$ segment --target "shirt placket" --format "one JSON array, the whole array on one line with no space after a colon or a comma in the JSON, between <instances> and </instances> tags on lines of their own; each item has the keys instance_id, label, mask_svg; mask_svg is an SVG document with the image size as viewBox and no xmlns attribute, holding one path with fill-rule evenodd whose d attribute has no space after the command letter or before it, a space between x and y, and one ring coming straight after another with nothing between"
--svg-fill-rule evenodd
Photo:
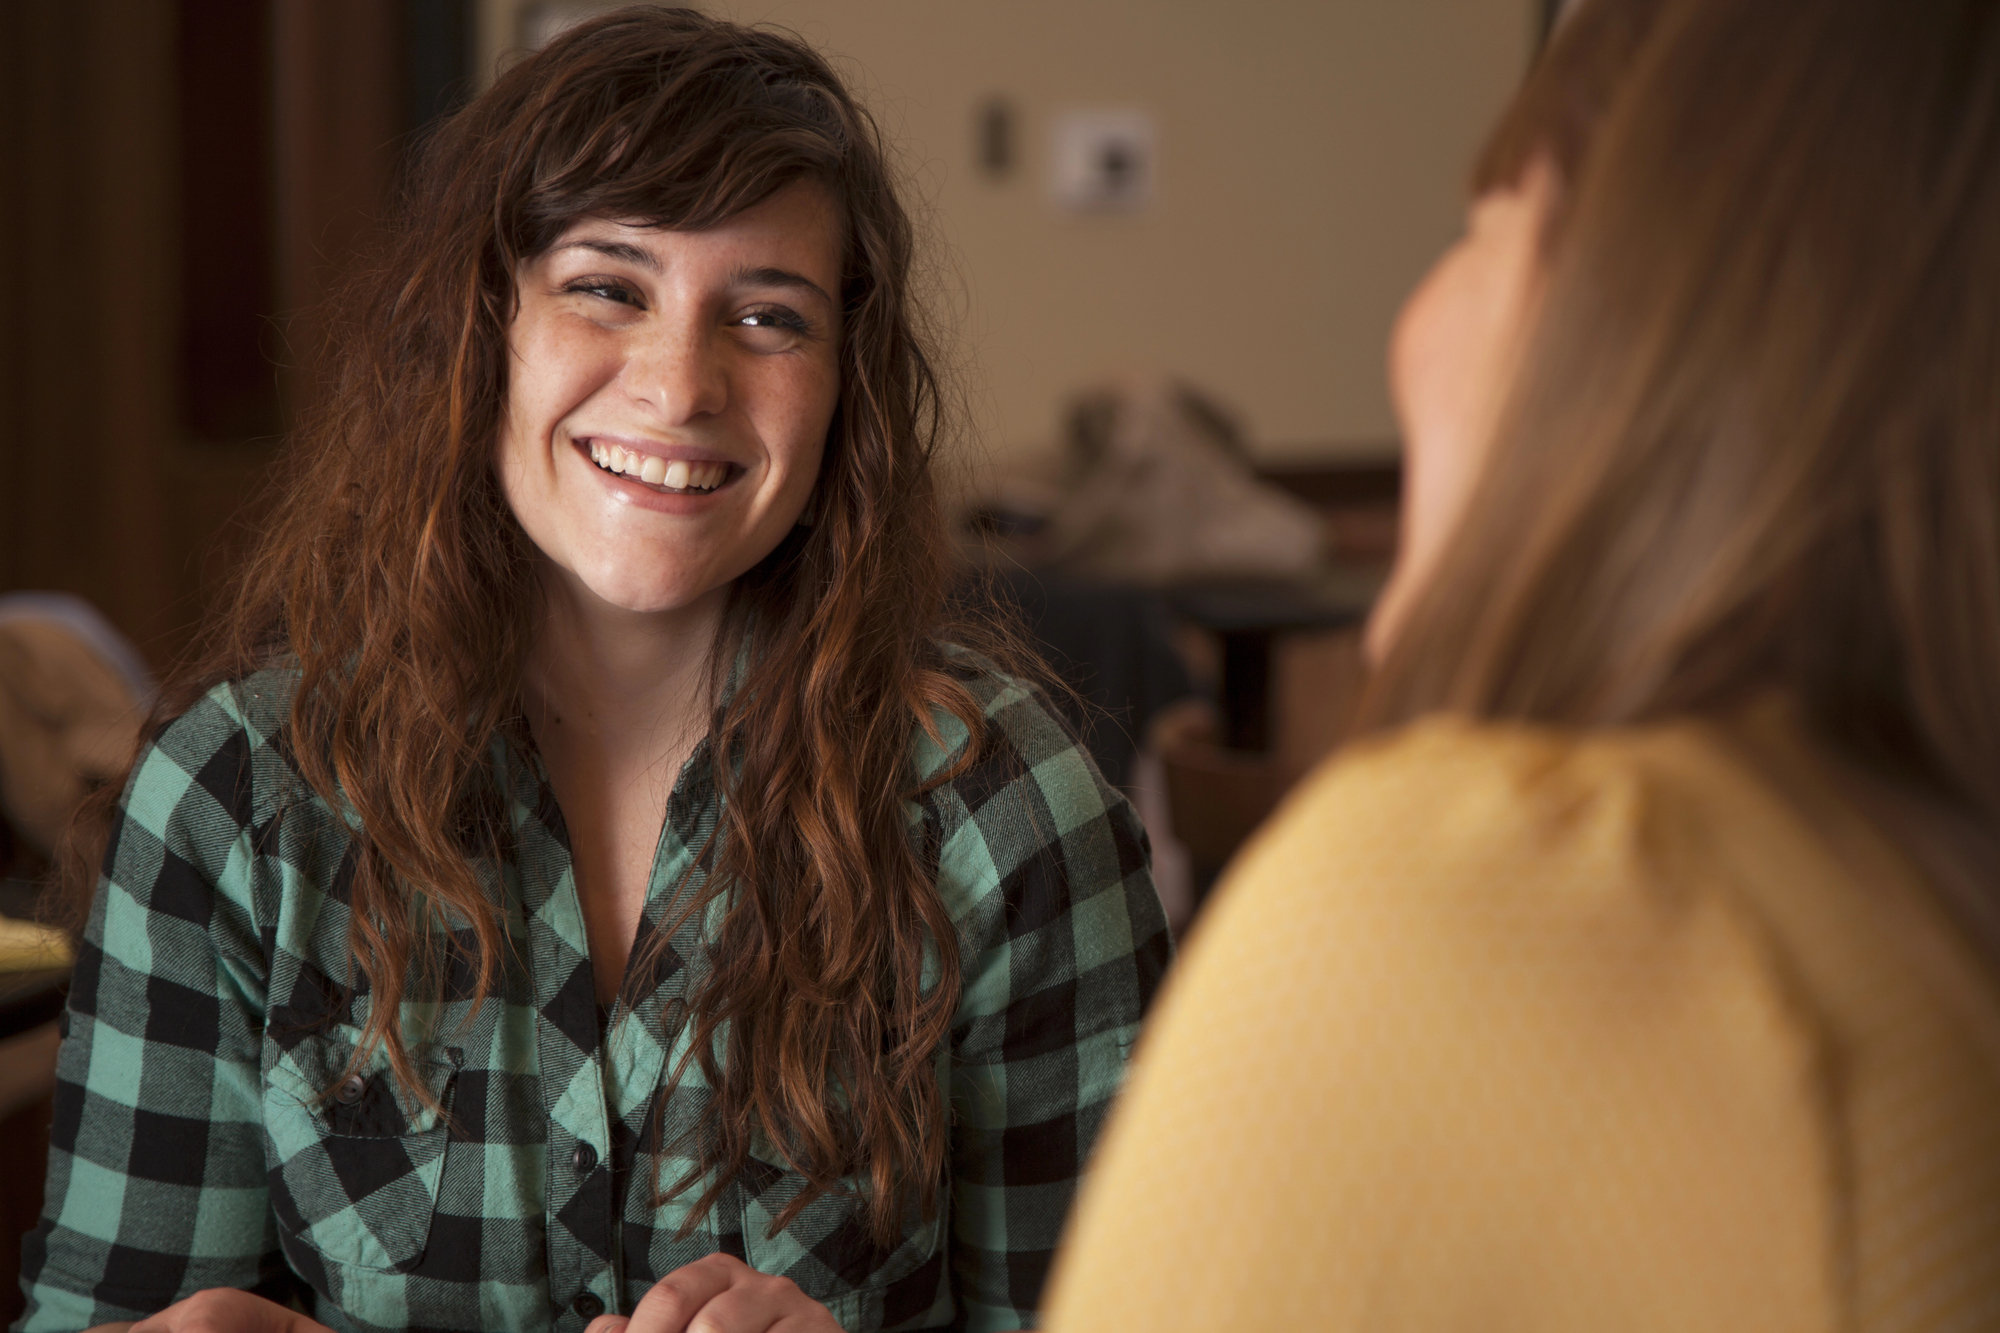
<instances>
[{"instance_id":1,"label":"shirt placket","mask_svg":"<svg viewBox=\"0 0 2000 1333\"><path fill-rule=\"evenodd\" d=\"M547 781L538 772L533 775L534 807L517 812L517 853L535 996L537 1076L548 1124L543 1167L551 1323L557 1333L578 1333L597 1314L619 1311L614 1259L616 1202L612 1196L608 1149L610 1134L602 1050L587 939L566 830Z\"/></svg>"},{"instance_id":2,"label":"shirt placket","mask_svg":"<svg viewBox=\"0 0 2000 1333\"><path fill-rule=\"evenodd\" d=\"M649 881L646 923L650 931L668 931L668 938L657 957L652 984L627 1021L614 1021L605 1056L612 1116L625 1122L631 1142L653 1148L635 1158L624 1205L627 1217L642 1220L650 1233L675 1232L685 1223L690 1195L684 1194L656 1208L651 1199L658 1183L677 1181L692 1163L681 1158L653 1159L687 1129L685 1085L702 1083L698 1066L681 1071L681 1086L662 1108L654 1097L685 1054L691 990L700 967L702 942L714 928L722 905L712 902L704 911L687 916L681 908L704 887L704 871L695 864L715 829L719 810L711 784L697 771L701 753L684 769L669 802ZM654 1252L671 1265L674 1250L686 1250L679 1257L690 1260L713 1250L713 1240L690 1238ZM627 1281L648 1274L620 1274Z\"/></svg>"}]
</instances>

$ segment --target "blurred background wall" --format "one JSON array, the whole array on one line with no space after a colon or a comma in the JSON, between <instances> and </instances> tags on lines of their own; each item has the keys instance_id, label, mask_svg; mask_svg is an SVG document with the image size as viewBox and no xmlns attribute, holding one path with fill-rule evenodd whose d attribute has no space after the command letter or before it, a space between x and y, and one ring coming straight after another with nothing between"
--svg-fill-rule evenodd
<instances>
[{"instance_id":1,"label":"blurred background wall","mask_svg":"<svg viewBox=\"0 0 2000 1333\"><path fill-rule=\"evenodd\" d=\"M1534 0L1255 0L1224 6L1201 0L715 0L730 15L787 24L830 51L860 86L901 148L936 241L936 294L967 371L980 454L1002 466L1049 445L1068 394L1110 372L1138 369L1183 374L1234 409L1259 460L1393 460L1394 433L1382 384L1382 346L1399 299L1457 227L1467 158L1531 52L1544 6ZM10 201L0 220L0 586L69 589L97 601L157 664L179 648L257 519L254 497L285 427L310 392L311 306L368 240L415 134L538 36L600 6L516 0L10 0L0 7L0 161ZM1130 206L1065 208L1051 196L1059 129L1075 112L1142 121L1141 189Z\"/></svg>"},{"instance_id":2,"label":"blurred background wall","mask_svg":"<svg viewBox=\"0 0 2000 1333\"><path fill-rule=\"evenodd\" d=\"M258 518L251 501L268 474L285 426L310 393L311 310L379 221L411 133L466 87L470 9L460 0L9 0L0 6L0 163L9 202L0 215L0 587L74 591L97 603L158 665L179 650Z\"/></svg>"}]
</instances>

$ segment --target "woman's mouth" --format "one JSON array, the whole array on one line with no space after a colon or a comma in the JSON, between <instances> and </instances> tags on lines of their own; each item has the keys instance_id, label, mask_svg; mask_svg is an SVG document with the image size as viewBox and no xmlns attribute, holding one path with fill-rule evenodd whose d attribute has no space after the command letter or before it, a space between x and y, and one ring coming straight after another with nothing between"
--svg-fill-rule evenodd
<instances>
[{"instance_id":1,"label":"woman's mouth","mask_svg":"<svg viewBox=\"0 0 2000 1333\"><path fill-rule=\"evenodd\" d=\"M670 493L708 493L728 480L735 466L725 461L709 461L669 460L591 439L587 451L592 462L601 469Z\"/></svg>"}]
</instances>

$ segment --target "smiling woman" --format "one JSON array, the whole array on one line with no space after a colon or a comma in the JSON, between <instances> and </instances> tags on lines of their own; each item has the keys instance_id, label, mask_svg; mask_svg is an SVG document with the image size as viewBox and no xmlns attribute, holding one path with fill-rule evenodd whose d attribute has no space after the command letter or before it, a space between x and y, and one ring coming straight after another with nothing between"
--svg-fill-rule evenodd
<instances>
[{"instance_id":1,"label":"smiling woman","mask_svg":"<svg viewBox=\"0 0 2000 1333\"><path fill-rule=\"evenodd\" d=\"M349 294L325 411L293 441L291 483L204 656L171 681L126 783L107 790L68 867L85 924L63 1056L46 1217L26 1248L32 1331L141 1320L145 1329L607 1329L728 1331L1027 1326L1071 1191L1170 950L1139 827L1000 641L947 617L945 547L928 461L944 415L909 293L912 240L874 126L818 56L788 37L647 6L583 25L505 76L428 144L392 247Z\"/></svg>"}]
</instances>

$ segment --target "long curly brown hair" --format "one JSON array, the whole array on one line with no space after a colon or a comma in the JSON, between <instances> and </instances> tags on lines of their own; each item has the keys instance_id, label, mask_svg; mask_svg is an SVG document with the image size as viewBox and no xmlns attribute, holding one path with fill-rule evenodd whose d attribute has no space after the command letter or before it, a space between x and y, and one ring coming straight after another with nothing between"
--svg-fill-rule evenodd
<instances>
[{"instance_id":1,"label":"long curly brown hair","mask_svg":"<svg viewBox=\"0 0 2000 1333\"><path fill-rule=\"evenodd\" d=\"M878 1236L892 1237L913 1194L928 1213L946 1167L947 1114L932 1065L959 998L954 926L907 832L911 739L943 710L971 732L961 765L981 749L981 712L940 645L947 639L1020 667L990 624L944 626L950 573L930 457L950 414L912 299L913 226L898 197L878 128L821 57L790 36L671 9L631 8L570 30L440 128L418 154L399 226L337 308L322 407L300 426L266 532L197 658L173 675L152 723L154 733L214 685L278 663L297 670L290 747L305 783L358 816L350 943L373 1002L365 1033L414 1089L397 1004L433 984L442 940L471 924L480 996L490 994L507 945L501 906L480 885L477 858L506 854L491 742L529 743L520 716L521 677L536 606L535 553L497 486L493 454L508 388L506 350L518 269L591 214L677 230L711 227L803 180L826 187L845 216L840 398L814 500L814 518L735 585L710 677L719 685L709 750L726 809L693 911L723 893L728 907L691 1012L692 1048L714 1093L699 1132L699 1168L670 1192L711 1181L692 1215L698 1219L745 1164L758 1129L810 1183L778 1221L858 1176ZM68 874L73 898L91 893L110 795L85 819ZM749 674L723 692L721 666L748 642Z\"/></svg>"}]
</instances>

